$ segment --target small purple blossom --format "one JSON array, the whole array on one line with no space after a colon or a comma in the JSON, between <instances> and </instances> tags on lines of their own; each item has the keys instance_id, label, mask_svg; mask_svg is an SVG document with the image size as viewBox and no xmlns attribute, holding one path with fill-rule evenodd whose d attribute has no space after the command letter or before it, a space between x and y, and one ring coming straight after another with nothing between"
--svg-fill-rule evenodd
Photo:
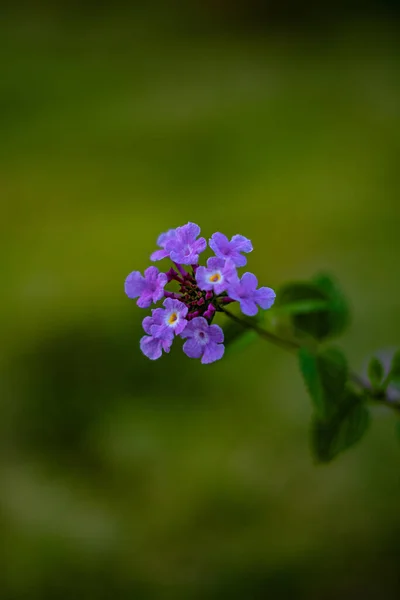
<instances>
[{"instance_id":1,"label":"small purple blossom","mask_svg":"<svg viewBox=\"0 0 400 600\"><path fill-rule=\"evenodd\" d=\"M196 275L196 280L198 285L201 290L209 291L212 290L218 295L227 290L230 281L236 277L237 277L235 264L230 260L226 260L216 257L210 257L207 262L207 267L201 266L197 268Z\"/></svg>"},{"instance_id":2,"label":"small purple blossom","mask_svg":"<svg viewBox=\"0 0 400 600\"><path fill-rule=\"evenodd\" d=\"M165 332L172 332L172 334L178 335L182 333L187 324L186 318L188 311L188 307L183 303L176 299L166 298L163 303L164 308L158 308L154 310L152 315L153 323L151 326L150 332L152 336L157 338L164 337Z\"/></svg>"},{"instance_id":3,"label":"small purple blossom","mask_svg":"<svg viewBox=\"0 0 400 600\"><path fill-rule=\"evenodd\" d=\"M274 291L270 288L264 287L257 289L258 282L256 277L254 274L247 272L241 278L230 284L228 291L228 296L234 300L239 301L241 310L246 316L253 316L257 314L258 310L257 304L263 309L269 309L273 304L276 296Z\"/></svg>"},{"instance_id":4,"label":"small purple blossom","mask_svg":"<svg viewBox=\"0 0 400 600\"><path fill-rule=\"evenodd\" d=\"M228 238L223 234L218 232L213 234L209 241L209 245L216 255L218 257L226 260L229 259L238 267L246 266L247 260L241 253L243 252L247 253L252 251L253 247L251 241L242 235L234 235L229 242Z\"/></svg>"},{"instance_id":5,"label":"small purple blossom","mask_svg":"<svg viewBox=\"0 0 400 600\"><path fill-rule=\"evenodd\" d=\"M157 240L157 244L162 250L157 250L151 254L150 258L152 261L156 261L160 260L169 256L169 252L165 250L165 245L166 247L167 242L174 239L176 235L176 229L171 229L166 232L161 234L160 235Z\"/></svg>"},{"instance_id":6,"label":"small purple blossom","mask_svg":"<svg viewBox=\"0 0 400 600\"><path fill-rule=\"evenodd\" d=\"M165 249L171 260L179 265L190 265L198 263L199 254L204 251L207 245L205 238L196 239L200 234L200 226L190 222L185 225L177 228L174 233L174 235L171 234L165 245Z\"/></svg>"},{"instance_id":7,"label":"small purple blossom","mask_svg":"<svg viewBox=\"0 0 400 600\"><path fill-rule=\"evenodd\" d=\"M208 364L220 359L224 353L224 345L223 347L224 335L222 329L217 325L209 325L204 317L196 317L188 323L181 337L187 339L183 346L183 350L188 357L193 358L201 358L202 364Z\"/></svg>"},{"instance_id":8,"label":"small purple blossom","mask_svg":"<svg viewBox=\"0 0 400 600\"><path fill-rule=\"evenodd\" d=\"M172 330L167 329L163 331L161 336L154 336L153 331L154 327L157 327L154 317L155 310L153 310L153 317L148 316L143 319L143 329L148 335L143 336L140 341L140 347L142 352L151 360L155 360L161 357L163 349L167 353L168 353L172 344L174 335Z\"/></svg>"},{"instance_id":9,"label":"small purple blossom","mask_svg":"<svg viewBox=\"0 0 400 600\"><path fill-rule=\"evenodd\" d=\"M125 292L128 297L132 299L139 297L137 305L142 308L147 308L153 303L155 303L163 297L164 293L164 287L166 284L168 279L165 273L160 273L156 267L150 266L144 273L143 277L139 271L135 271L129 274L125 281Z\"/></svg>"}]
</instances>

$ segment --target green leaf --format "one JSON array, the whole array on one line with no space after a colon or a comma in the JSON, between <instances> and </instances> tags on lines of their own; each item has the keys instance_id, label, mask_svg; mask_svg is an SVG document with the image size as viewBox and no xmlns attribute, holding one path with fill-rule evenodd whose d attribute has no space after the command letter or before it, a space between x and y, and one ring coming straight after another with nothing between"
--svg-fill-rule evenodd
<instances>
[{"instance_id":1,"label":"green leaf","mask_svg":"<svg viewBox=\"0 0 400 600\"><path fill-rule=\"evenodd\" d=\"M400 384L400 350L397 350L393 356L391 364L390 373L389 371L388 381L394 382Z\"/></svg>"},{"instance_id":2,"label":"green leaf","mask_svg":"<svg viewBox=\"0 0 400 600\"><path fill-rule=\"evenodd\" d=\"M384 368L381 362L377 357L373 357L370 362L368 368L368 376L373 388L379 388L382 382L384 375Z\"/></svg>"},{"instance_id":3,"label":"green leaf","mask_svg":"<svg viewBox=\"0 0 400 600\"><path fill-rule=\"evenodd\" d=\"M313 278L313 282L317 285L320 290L324 292L329 300L330 307L328 321L329 335L333 337L342 333L347 327L350 321L350 310L346 299L337 282L329 275L325 273L322 273Z\"/></svg>"},{"instance_id":4,"label":"green leaf","mask_svg":"<svg viewBox=\"0 0 400 600\"><path fill-rule=\"evenodd\" d=\"M365 399L363 395L355 392L348 386L348 370L346 358L340 349L333 347L329 347L316 353L302 347L299 351L299 361L302 374L308 390L312 399L315 410L312 426L312 446L316 459L320 462L329 462L339 453L356 443L362 436L367 428L369 420L369 414L365 406Z\"/></svg>"},{"instance_id":5,"label":"green leaf","mask_svg":"<svg viewBox=\"0 0 400 600\"><path fill-rule=\"evenodd\" d=\"M290 305L294 308L296 304L300 304L308 301L310 302L315 301L319 303L322 302L326 302L327 298L326 294L314 283L310 282L293 282L284 285L279 291L275 305L279 307ZM310 312L314 311L311 304Z\"/></svg>"},{"instance_id":6,"label":"green leaf","mask_svg":"<svg viewBox=\"0 0 400 600\"><path fill-rule=\"evenodd\" d=\"M296 301L278 306L275 310L276 313L299 314L305 314L313 312L318 312L325 311L329 309L329 305L328 301L324 300L311 300L308 299Z\"/></svg>"},{"instance_id":7,"label":"green leaf","mask_svg":"<svg viewBox=\"0 0 400 600\"><path fill-rule=\"evenodd\" d=\"M369 413L365 405L363 397L348 389L346 394L336 414L330 419L325 421L316 417L312 423L311 440L313 452L318 462L329 462L341 452L349 448L359 441L367 430L369 423Z\"/></svg>"},{"instance_id":8,"label":"green leaf","mask_svg":"<svg viewBox=\"0 0 400 600\"><path fill-rule=\"evenodd\" d=\"M343 296L336 283L328 275L320 275L310 282L295 282L287 284L278 291L275 307L277 314L286 314L290 317L292 324L296 331L303 332L318 340L322 340L341 333L349 321L349 311Z\"/></svg>"},{"instance_id":9,"label":"green leaf","mask_svg":"<svg viewBox=\"0 0 400 600\"><path fill-rule=\"evenodd\" d=\"M318 353L315 353L304 347L299 350L299 362L301 371L318 417L322 419L329 419L335 412L343 397L348 376L348 370L346 358L340 349L334 347L330 347Z\"/></svg>"}]
</instances>

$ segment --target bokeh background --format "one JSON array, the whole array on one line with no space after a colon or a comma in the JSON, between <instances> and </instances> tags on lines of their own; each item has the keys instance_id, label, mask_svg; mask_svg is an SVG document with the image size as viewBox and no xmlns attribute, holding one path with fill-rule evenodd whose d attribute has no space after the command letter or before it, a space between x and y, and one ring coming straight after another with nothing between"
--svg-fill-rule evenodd
<instances>
[{"instance_id":1,"label":"bokeh background","mask_svg":"<svg viewBox=\"0 0 400 600\"><path fill-rule=\"evenodd\" d=\"M145 269L159 233L190 220L199 223L206 238L216 231L249 236L255 248L248 262L262 284L277 288L290 279L307 279L322 268L335 274L353 305L353 323L341 342L357 370L375 349L400 344L399 296L400 216L399 189L400 91L398 25L395 2L206 2L137 3L30 2L1 8L0 147L1 223L0 504L0 597L5 600L62 598L164 600L298 598L400 598L400 444L395 440L393 414L375 408L370 432L360 444L327 467L315 466L309 448L310 405L293 357L261 340L209 367L184 357L179 347L155 364L139 354L142 311L124 296L123 283L129 271Z\"/></svg>"}]
</instances>

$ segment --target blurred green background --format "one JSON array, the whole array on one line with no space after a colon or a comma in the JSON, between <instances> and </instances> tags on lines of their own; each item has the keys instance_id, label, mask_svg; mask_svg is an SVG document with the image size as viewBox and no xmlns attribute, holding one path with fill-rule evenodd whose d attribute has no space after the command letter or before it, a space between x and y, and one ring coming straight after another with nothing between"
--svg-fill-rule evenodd
<instances>
[{"instance_id":1,"label":"blurred green background","mask_svg":"<svg viewBox=\"0 0 400 600\"><path fill-rule=\"evenodd\" d=\"M341 342L358 370L375 349L400 344L399 295L400 218L399 189L400 82L397 4L319 3L216 2L130 4L30 3L1 10L0 45L2 59L0 83L1 292L0 437L0 597L6 599L215 599L312 598L400 598L400 447L394 436L395 417L384 410L374 409L372 429L362 443L325 468L314 465L309 449L310 405L293 357L261 340L209 367L187 358L178 347L155 364L141 355L138 344L143 313L122 291L127 273L147 267L159 233L190 220L199 223L207 239L215 231L249 236L255 248L247 263L262 284L277 288L287 280L308 278L321 269L334 272L353 305L353 323Z\"/></svg>"}]
</instances>

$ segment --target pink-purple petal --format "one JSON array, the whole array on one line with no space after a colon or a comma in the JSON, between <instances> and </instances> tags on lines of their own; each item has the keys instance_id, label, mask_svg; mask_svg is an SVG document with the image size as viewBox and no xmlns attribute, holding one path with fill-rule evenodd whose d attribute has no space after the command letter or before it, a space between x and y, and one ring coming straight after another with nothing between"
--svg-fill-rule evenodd
<instances>
[{"instance_id":1,"label":"pink-purple petal","mask_svg":"<svg viewBox=\"0 0 400 600\"><path fill-rule=\"evenodd\" d=\"M183 350L186 355L190 358L199 358L202 356L203 350L202 346L193 338L189 338L185 342L183 346Z\"/></svg>"},{"instance_id":2,"label":"pink-purple petal","mask_svg":"<svg viewBox=\"0 0 400 600\"><path fill-rule=\"evenodd\" d=\"M216 343L222 343L224 340L224 335L223 331L221 327L215 324L208 327L208 333L210 340L211 340Z\"/></svg>"},{"instance_id":3,"label":"pink-purple petal","mask_svg":"<svg viewBox=\"0 0 400 600\"><path fill-rule=\"evenodd\" d=\"M231 242L234 246L236 250L236 251L249 253L249 252L253 251L253 247L251 241L247 238L241 235L237 234L232 237Z\"/></svg>"},{"instance_id":4,"label":"pink-purple petal","mask_svg":"<svg viewBox=\"0 0 400 600\"><path fill-rule=\"evenodd\" d=\"M171 239L173 239L176 235L176 229L171 229L166 232L160 234L157 240L157 245L162 248L164 248L166 243Z\"/></svg>"},{"instance_id":5,"label":"pink-purple petal","mask_svg":"<svg viewBox=\"0 0 400 600\"><path fill-rule=\"evenodd\" d=\"M275 292L271 288L265 287L260 287L256 292L256 301L262 309L266 310L270 308L274 303L276 296Z\"/></svg>"},{"instance_id":6,"label":"pink-purple petal","mask_svg":"<svg viewBox=\"0 0 400 600\"><path fill-rule=\"evenodd\" d=\"M223 269L226 264L226 260L222 258L215 256L214 257L210 257L207 261L207 270Z\"/></svg>"},{"instance_id":7,"label":"pink-purple petal","mask_svg":"<svg viewBox=\"0 0 400 600\"><path fill-rule=\"evenodd\" d=\"M241 310L245 315L250 316L254 316L258 313L258 308L254 300L245 298L240 299L240 306Z\"/></svg>"},{"instance_id":8,"label":"pink-purple petal","mask_svg":"<svg viewBox=\"0 0 400 600\"><path fill-rule=\"evenodd\" d=\"M144 287L145 282L144 278L139 271L134 271L128 275L125 281L125 292L128 297L132 299L138 297L141 293Z\"/></svg>"},{"instance_id":9,"label":"pink-purple petal","mask_svg":"<svg viewBox=\"0 0 400 600\"><path fill-rule=\"evenodd\" d=\"M144 290L141 294L137 301L137 306L141 308L146 308L150 307L153 302L153 295L152 291Z\"/></svg>"},{"instance_id":10,"label":"pink-purple petal","mask_svg":"<svg viewBox=\"0 0 400 600\"><path fill-rule=\"evenodd\" d=\"M209 241L209 245L211 249L215 252L216 256L223 258L226 257L227 252L229 252L229 241L227 237L223 234L219 232L215 232L212 236Z\"/></svg>"},{"instance_id":11,"label":"pink-purple petal","mask_svg":"<svg viewBox=\"0 0 400 600\"><path fill-rule=\"evenodd\" d=\"M257 289L258 281L256 277L253 273L247 272L242 276L241 283L241 285L243 289L247 292L253 292Z\"/></svg>"},{"instance_id":12,"label":"pink-purple petal","mask_svg":"<svg viewBox=\"0 0 400 600\"><path fill-rule=\"evenodd\" d=\"M166 250L162 249L163 250L157 250L151 254L150 258L152 261L156 261L161 260L169 256L169 254Z\"/></svg>"},{"instance_id":13,"label":"pink-purple petal","mask_svg":"<svg viewBox=\"0 0 400 600\"><path fill-rule=\"evenodd\" d=\"M151 360L155 360L161 357L162 353L162 340L158 339L148 336L143 336L140 341L140 348L144 355L146 356Z\"/></svg>"},{"instance_id":14,"label":"pink-purple petal","mask_svg":"<svg viewBox=\"0 0 400 600\"><path fill-rule=\"evenodd\" d=\"M234 263L237 267L244 267L247 263L247 259L244 255L243 257L239 252L233 251L230 254L230 258Z\"/></svg>"},{"instance_id":15,"label":"pink-purple petal","mask_svg":"<svg viewBox=\"0 0 400 600\"><path fill-rule=\"evenodd\" d=\"M218 344L214 342L209 342L209 344L205 347L203 355L201 360L202 364L209 364L218 360L221 359L224 353L225 349L222 344Z\"/></svg>"},{"instance_id":16,"label":"pink-purple petal","mask_svg":"<svg viewBox=\"0 0 400 600\"><path fill-rule=\"evenodd\" d=\"M203 266L201 266L197 268L196 275L196 281L198 286L201 290L208 291L212 289L213 288L213 284L209 281L207 276L208 276L209 271Z\"/></svg>"},{"instance_id":17,"label":"pink-purple petal","mask_svg":"<svg viewBox=\"0 0 400 600\"><path fill-rule=\"evenodd\" d=\"M154 320L152 317L148 316L143 319L142 325L145 332L145 333L150 335L151 333L151 328L154 324Z\"/></svg>"},{"instance_id":18,"label":"pink-purple petal","mask_svg":"<svg viewBox=\"0 0 400 600\"><path fill-rule=\"evenodd\" d=\"M200 227L196 223L189 222L185 225L177 228L176 232L176 236L184 243L189 244L193 243L199 235L201 231Z\"/></svg>"}]
</instances>

